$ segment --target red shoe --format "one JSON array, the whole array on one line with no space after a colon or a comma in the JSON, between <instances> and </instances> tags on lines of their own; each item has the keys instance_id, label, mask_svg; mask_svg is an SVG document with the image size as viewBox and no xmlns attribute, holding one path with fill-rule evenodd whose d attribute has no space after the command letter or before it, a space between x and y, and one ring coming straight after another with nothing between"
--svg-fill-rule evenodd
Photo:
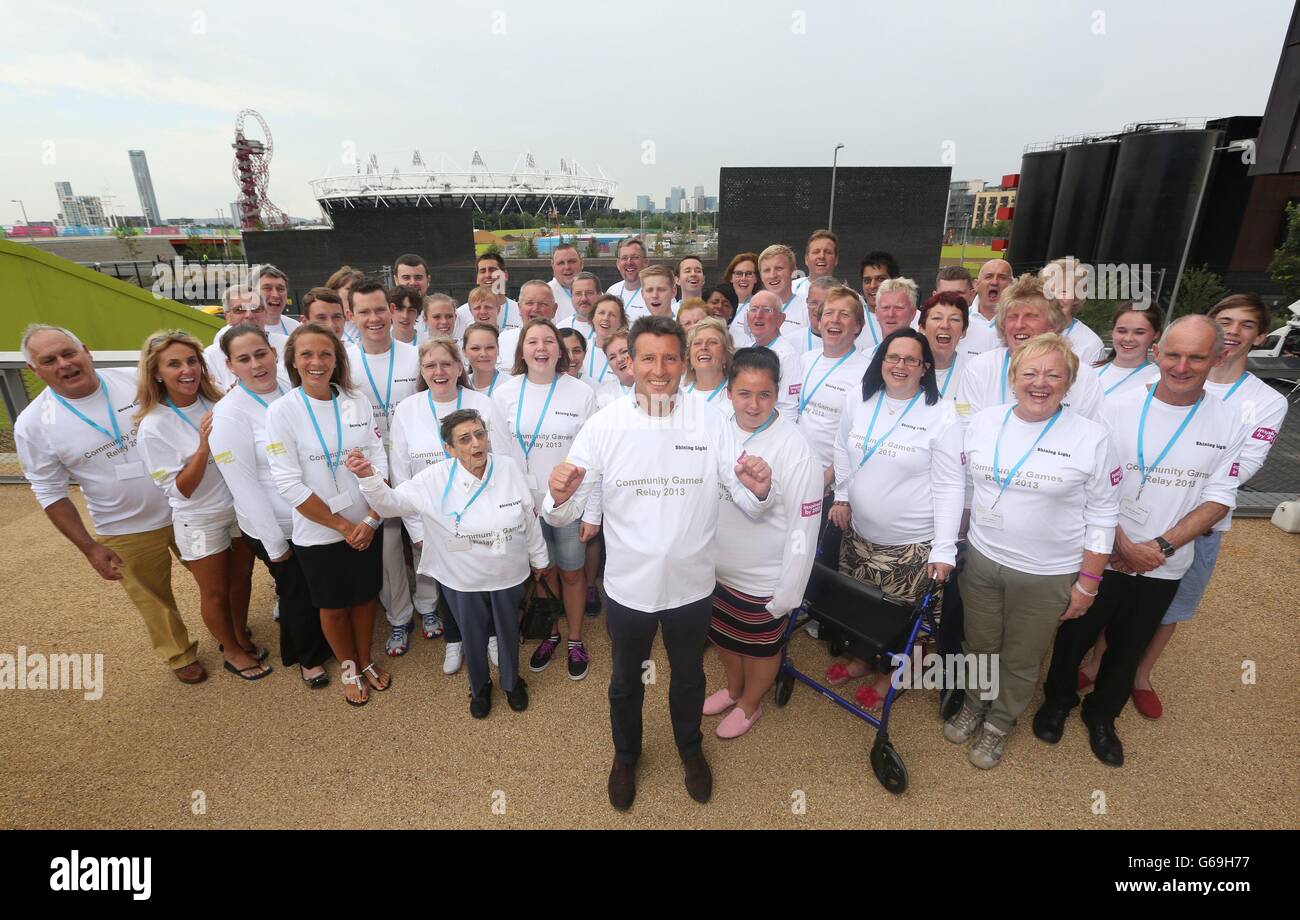
<instances>
[{"instance_id":1,"label":"red shoe","mask_svg":"<svg viewBox=\"0 0 1300 920\"><path fill-rule=\"evenodd\" d=\"M1077 691L1081 693L1094 684L1094 679L1088 676L1084 670L1080 669L1078 672Z\"/></svg>"},{"instance_id":2,"label":"red shoe","mask_svg":"<svg viewBox=\"0 0 1300 920\"><path fill-rule=\"evenodd\" d=\"M865 685L858 689L855 695L855 701L861 708L869 711L882 707L884 701L884 697L880 696L873 686Z\"/></svg>"},{"instance_id":3,"label":"red shoe","mask_svg":"<svg viewBox=\"0 0 1300 920\"><path fill-rule=\"evenodd\" d=\"M1153 720L1160 719L1164 711L1159 697L1153 689L1143 689L1133 688L1132 697L1135 708L1143 717Z\"/></svg>"}]
</instances>

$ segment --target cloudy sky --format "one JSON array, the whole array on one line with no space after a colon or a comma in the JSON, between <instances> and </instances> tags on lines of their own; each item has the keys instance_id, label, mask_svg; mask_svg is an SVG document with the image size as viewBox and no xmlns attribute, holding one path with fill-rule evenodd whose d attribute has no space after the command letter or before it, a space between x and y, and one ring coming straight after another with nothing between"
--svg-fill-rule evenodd
<instances>
[{"instance_id":1,"label":"cloudy sky","mask_svg":"<svg viewBox=\"0 0 1300 920\"><path fill-rule=\"evenodd\" d=\"M352 170L347 157L377 155L382 171L409 166L413 151L466 168L476 148L492 168L506 170L523 150L554 170L563 156L619 182L616 204L631 207L640 193L661 202L673 184L717 194L719 166L828 165L836 142L844 165L953 165L953 179L990 179L1018 170L1023 146L1063 135L1120 129L1125 123L1171 117L1263 113L1293 4L1290 0L1084 0L785 0L709 0L603 3L568 0L329 3L154 3L0 0L0 224L20 220L19 198L34 221L54 218L54 181L71 181L77 195L114 195L117 213L141 214L126 155L129 147L146 150L163 217L211 217L235 198L231 144L237 111L260 110L275 136L270 197L296 217L319 214L307 180Z\"/></svg>"}]
</instances>

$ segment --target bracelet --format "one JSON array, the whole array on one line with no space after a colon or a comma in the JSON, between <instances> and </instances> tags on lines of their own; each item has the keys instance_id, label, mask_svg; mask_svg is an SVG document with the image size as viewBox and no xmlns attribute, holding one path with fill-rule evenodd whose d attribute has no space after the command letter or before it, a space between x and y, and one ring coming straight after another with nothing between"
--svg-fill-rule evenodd
<instances>
[{"instance_id":1,"label":"bracelet","mask_svg":"<svg viewBox=\"0 0 1300 920\"><path fill-rule=\"evenodd\" d=\"M1090 592L1086 590L1076 581L1072 587L1080 593L1086 596L1094 598L1098 596L1098 592Z\"/></svg>"},{"instance_id":2,"label":"bracelet","mask_svg":"<svg viewBox=\"0 0 1300 920\"><path fill-rule=\"evenodd\" d=\"M1098 583L1102 580L1101 576L1094 575L1081 569L1078 574L1080 577L1088 579Z\"/></svg>"},{"instance_id":3,"label":"bracelet","mask_svg":"<svg viewBox=\"0 0 1300 920\"><path fill-rule=\"evenodd\" d=\"M371 530L377 530L382 523L382 519L376 519L368 516L362 521L373 529Z\"/></svg>"}]
</instances>

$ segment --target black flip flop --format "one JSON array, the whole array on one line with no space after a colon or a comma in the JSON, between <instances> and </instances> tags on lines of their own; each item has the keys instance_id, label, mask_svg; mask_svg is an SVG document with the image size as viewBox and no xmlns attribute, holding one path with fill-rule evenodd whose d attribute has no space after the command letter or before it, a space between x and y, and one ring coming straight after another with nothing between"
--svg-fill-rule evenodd
<instances>
[{"instance_id":1,"label":"black flip flop","mask_svg":"<svg viewBox=\"0 0 1300 920\"><path fill-rule=\"evenodd\" d=\"M269 647L262 647L255 655L251 652L248 653L254 656L257 662L264 662L270 655ZM223 644L219 643L218 648L219 652L224 653L224 648Z\"/></svg>"},{"instance_id":2,"label":"black flip flop","mask_svg":"<svg viewBox=\"0 0 1300 920\"><path fill-rule=\"evenodd\" d=\"M301 675L301 667L300 670L300 675L305 683L312 689L320 689L328 685L330 681L328 673L324 672L311 678L306 677Z\"/></svg>"},{"instance_id":3,"label":"black flip flop","mask_svg":"<svg viewBox=\"0 0 1300 920\"><path fill-rule=\"evenodd\" d=\"M224 661L223 663L226 670L246 681L254 681L262 679L272 673L273 669L269 666L264 670L253 676L246 675L242 672L251 670L256 666L252 666L241 669L235 666L230 661Z\"/></svg>"}]
</instances>

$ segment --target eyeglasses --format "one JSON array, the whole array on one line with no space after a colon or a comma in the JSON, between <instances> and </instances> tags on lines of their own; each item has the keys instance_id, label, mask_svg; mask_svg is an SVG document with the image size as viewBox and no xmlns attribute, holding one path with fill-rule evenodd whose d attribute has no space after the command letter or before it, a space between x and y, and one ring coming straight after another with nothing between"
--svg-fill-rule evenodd
<instances>
[{"instance_id":1,"label":"eyeglasses","mask_svg":"<svg viewBox=\"0 0 1300 920\"><path fill-rule=\"evenodd\" d=\"M883 360L884 364L893 366L901 363L906 367L910 369L914 369L922 365L922 360L912 356L902 356L891 353L885 356Z\"/></svg>"},{"instance_id":2,"label":"eyeglasses","mask_svg":"<svg viewBox=\"0 0 1300 920\"><path fill-rule=\"evenodd\" d=\"M756 307L751 306L748 311L751 315L770 316L779 311L773 308L764 306Z\"/></svg>"},{"instance_id":3,"label":"eyeglasses","mask_svg":"<svg viewBox=\"0 0 1300 920\"><path fill-rule=\"evenodd\" d=\"M752 271L733 271L732 278L747 278L751 279L757 277L756 273Z\"/></svg>"}]
</instances>

